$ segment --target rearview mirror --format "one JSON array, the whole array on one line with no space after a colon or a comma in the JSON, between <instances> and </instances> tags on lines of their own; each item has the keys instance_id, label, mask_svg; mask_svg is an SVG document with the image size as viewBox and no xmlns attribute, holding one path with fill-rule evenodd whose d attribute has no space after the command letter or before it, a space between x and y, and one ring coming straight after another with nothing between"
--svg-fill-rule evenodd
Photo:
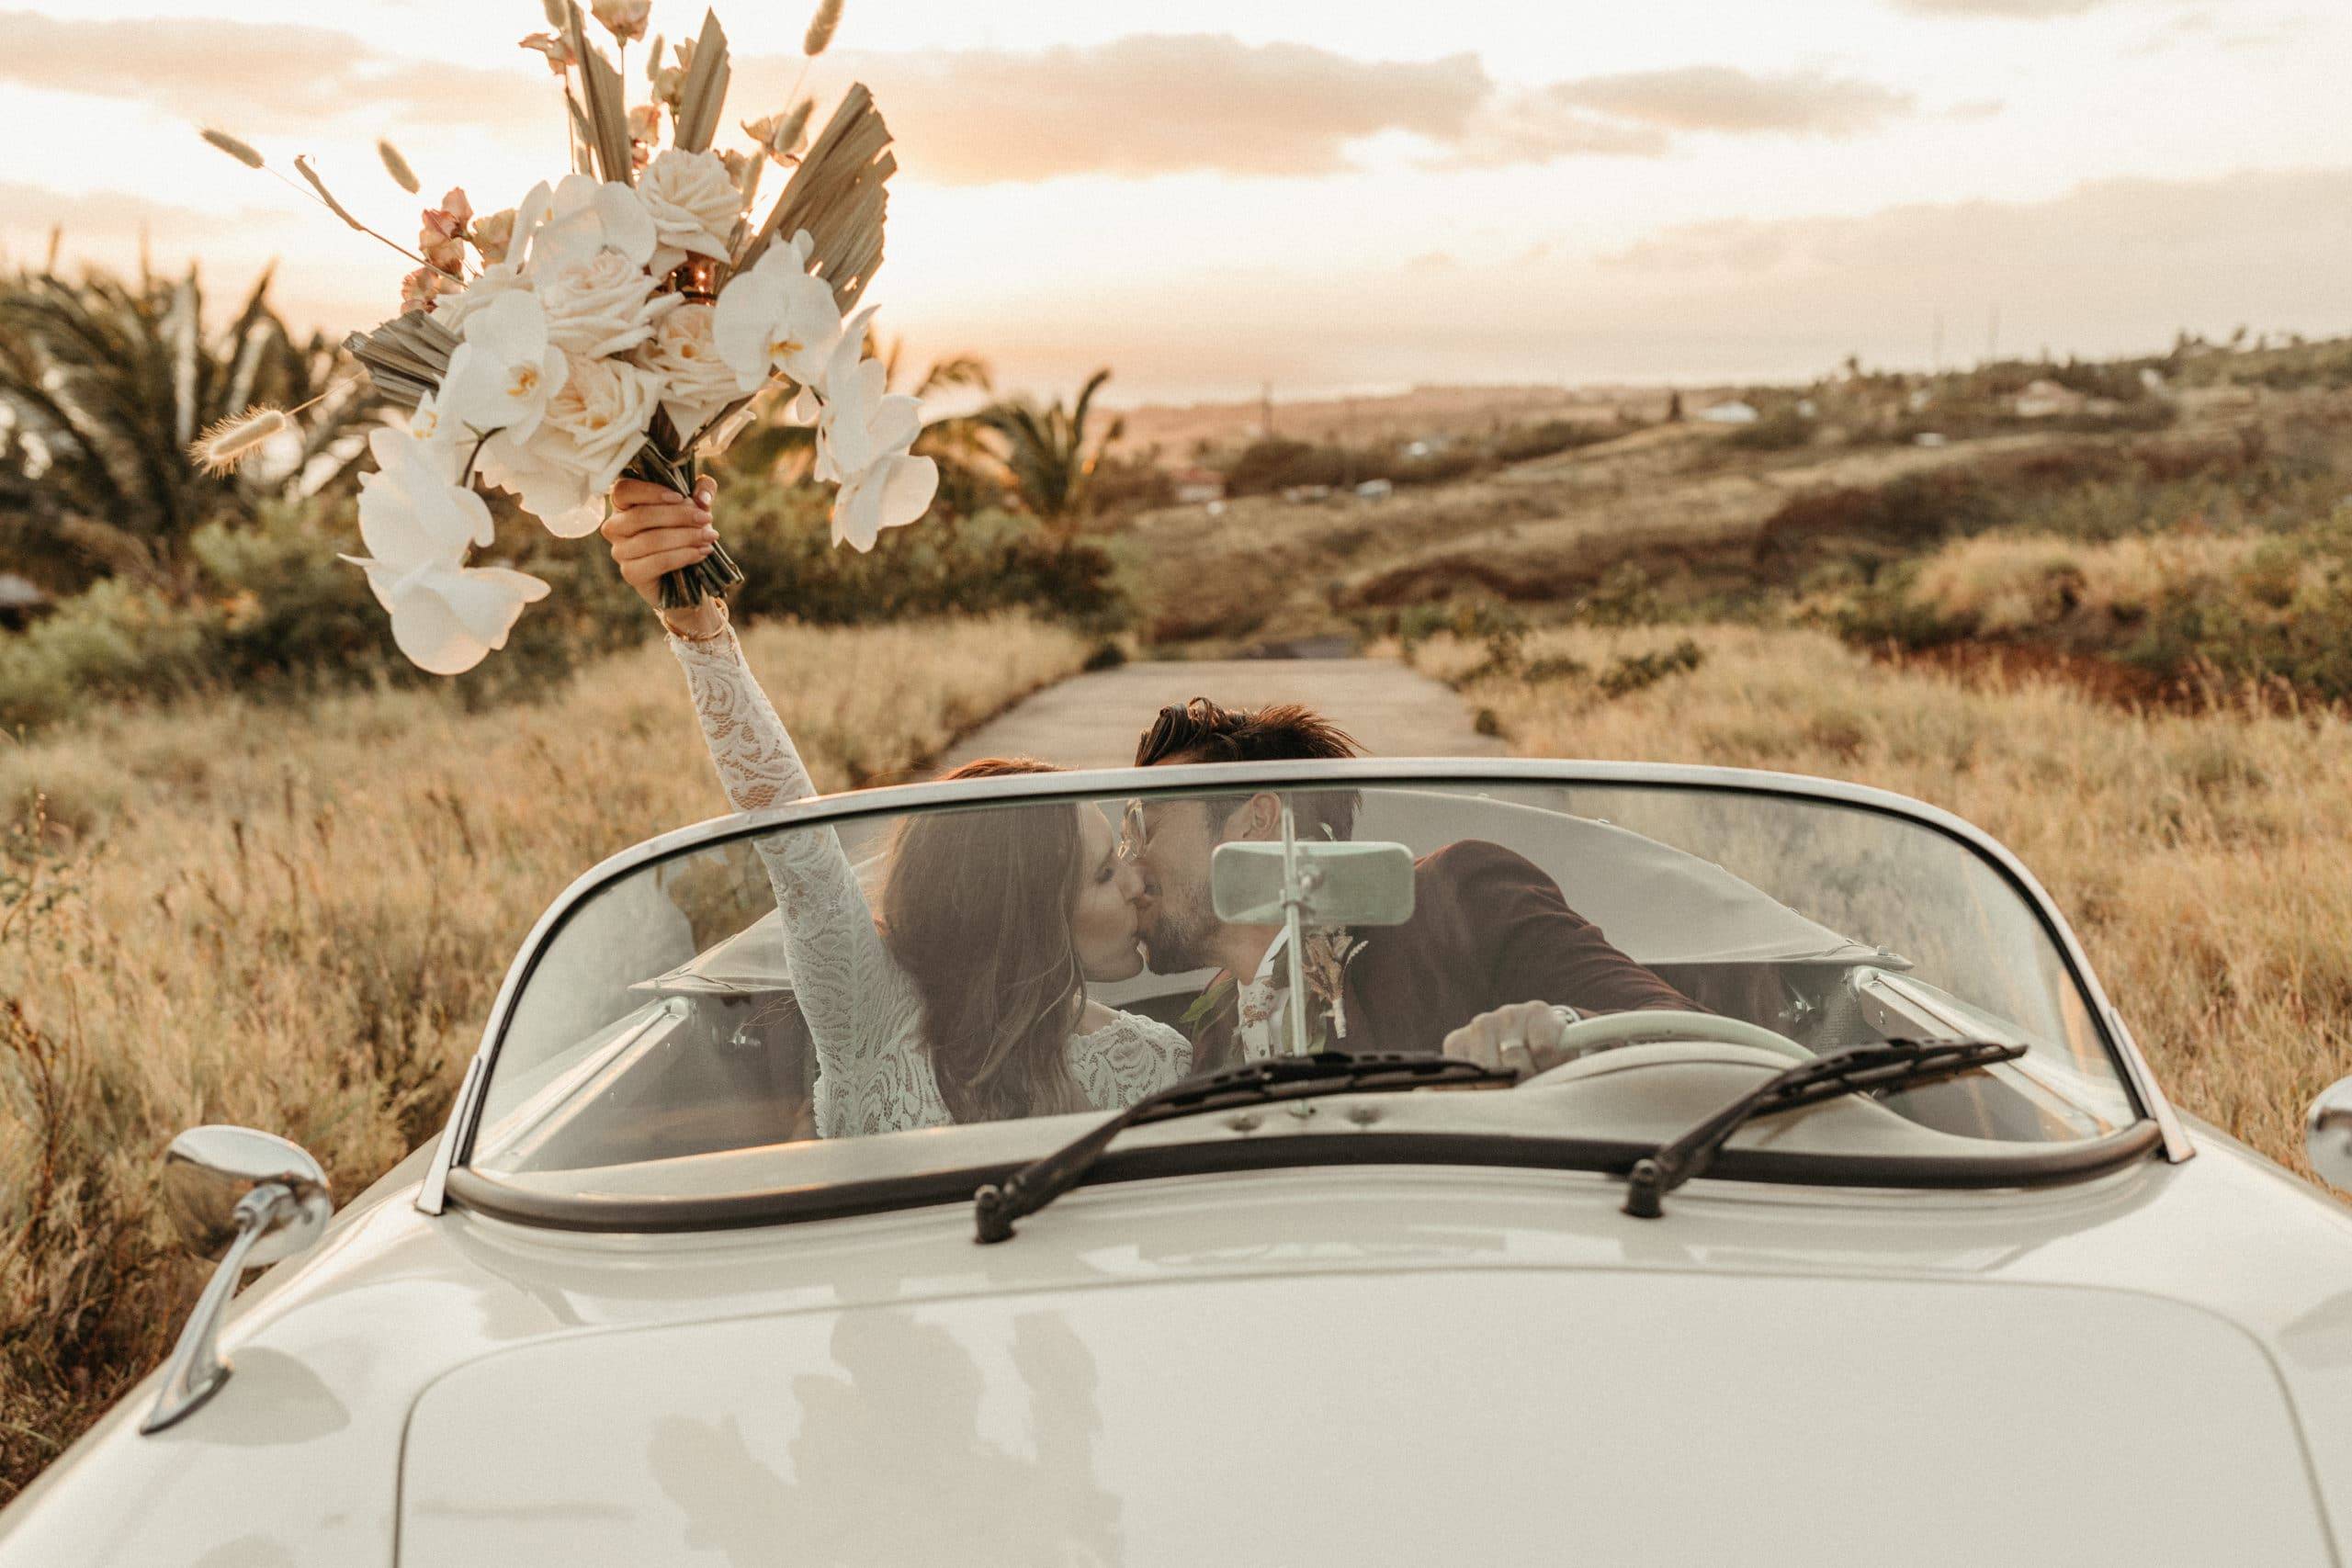
<instances>
[{"instance_id":1,"label":"rearview mirror","mask_svg":"<svg viewBox=\"0 0 2352 1568\"><path fill-rule=\"evenodd\" d=\"M2352 1190L2352 1077L2340 1080L2321 1094L2311 1106L2306 1122L2306 1152L2310 1164L2321 1179L2339 1189Z\"/></svg>"},{"instance_id":2,"label":"rearview mirror","mask_svg":"<svg viewBox=\"0 0 2352 1568\"><path fill-rule=\"evenodd\" d=\"M1403 843L1303 840L1290 846L1299 870L1302 924L1313 929L1399 926L1411 917L1415 904L1414 858ZM1212 901L1218 919L1235 924L1276 924L1283 922L1284 844L1268 841L1237 841L1218 845L1212 857Z\"/></svg>"}]
</instances>

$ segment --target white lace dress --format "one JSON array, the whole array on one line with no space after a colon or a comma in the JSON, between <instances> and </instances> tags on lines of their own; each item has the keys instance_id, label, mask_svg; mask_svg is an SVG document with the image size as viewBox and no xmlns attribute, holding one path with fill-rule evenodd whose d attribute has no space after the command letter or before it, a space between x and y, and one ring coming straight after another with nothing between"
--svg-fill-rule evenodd
<instances>
[{"instance_id":1,"label":"white lace dress","mask_svg":"<svg viewBox=\"0 0 2352 1568\"><path fill-rule=\"evenodd\" d=\"M855 873L834 831L830 828L767 835L758 844L775 892L796 994L820 1062L814 1105L820 1136L837 1138L946 1124L954 1120L940 1094L924 1040L919 995L884 944ZM752 673L731 630L706 642L667 639L685 673L700 725L728 798L738 810L754 810L813 795L813 784L779 717ZM1179 1080L1190 1071L1192 1044L1176 1030L1148 1018L1119 1011L1103 1028L1070 1038L1066 1055L1072 1076L1092 1105L1116 1110Z\"/></svg>"}]
</instances>

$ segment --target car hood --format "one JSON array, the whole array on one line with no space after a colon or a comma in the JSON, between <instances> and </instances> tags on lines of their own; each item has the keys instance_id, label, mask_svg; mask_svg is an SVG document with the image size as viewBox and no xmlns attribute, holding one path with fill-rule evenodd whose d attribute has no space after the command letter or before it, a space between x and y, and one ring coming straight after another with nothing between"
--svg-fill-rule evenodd
<instances>
[{"instance_id":1,"label":"car hood","mask_svg":"<svg viewBox=\"0 0 2352 1568\"><path fill-rule=\"evenodd\" d=\"M1973 1280L1699 1275L1634 1269L1327 1272L945 1296L579 1333L477 1359L432 1382L411 1410L401 1466L401 1564L996 1562L1193 1563L1210 1552L1244 1562L1741 1561L1781 1553L1810 1562L2333 1561L2294 1417L2265 1351L2241 1327L2199 1308L2126 1291Z\"/></svg>"}]
</instances>

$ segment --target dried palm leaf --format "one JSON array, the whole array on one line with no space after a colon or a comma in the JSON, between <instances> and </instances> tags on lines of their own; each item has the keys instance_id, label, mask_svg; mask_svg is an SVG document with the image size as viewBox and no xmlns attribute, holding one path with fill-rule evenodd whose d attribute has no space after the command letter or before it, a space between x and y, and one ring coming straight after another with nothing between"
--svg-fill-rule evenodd
<instances>
[{"instance_id":1,"label":"dried palm leaf","mask_svg":"<svg viewBox=\"0 0 2352 1568\"><path fill-rule=\"evenodd\" d=\"M673 146L687 152L707 150L715 134L731 73L725 34L714 14L707 11L700 31L692 47L690 66L679 95L673 141Z\"/></svg>"},{"instance_id":2,"label":"dried palm leaf","mask_svg":"<svg viewBox=\"0 0 2352 1568\"><path fill-rule=\"evenodd\" d=\"M837 303L845 313L853 309L881 261L887 206L887 182L896 167L888 150L890 132L864 85L853 85L785 188L760 231L736 252L732 266L738 273L751 266L779 234L789 237L806 229L813 243L810 270L831 284ZM703 429L715 432L752 400L748 395L727 405Z\"/></svg>"},{"instance_id":3,"label":"dried palm leaf","mask_svg":"<svg viewBox=\"0 0 2352 1568\"><path fill-rule=\"evenodd\" d=\"M587 42L583 14L574 0L567 0L566 42L578 60L589 140L602 179L633 185L634 165L620 76L611 62Z\"/></svg>"},{"instance_id":4,"label":"dried palm leaf","mask_svg":"<svg viewBox=\"0 0 2352 1568\"><path fill-rule=\"evenodd\" d=\"M367 333L353 333L342 345L365 367L377 389L389 401L412 412L424 397L437 390L459 338L425 311L398 315Z\"/></svg>"}]
</instances>

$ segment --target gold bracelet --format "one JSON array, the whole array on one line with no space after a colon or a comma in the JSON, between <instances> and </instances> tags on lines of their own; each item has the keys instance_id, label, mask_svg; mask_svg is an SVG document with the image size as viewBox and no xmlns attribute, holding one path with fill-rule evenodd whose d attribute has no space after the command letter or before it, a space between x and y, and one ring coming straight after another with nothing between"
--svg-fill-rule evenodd
<instances>
[{"instance_id":1,"label":"gold bracelet","mask_svg":"<svg viewBox=\"0 0 2352 1568\"><path fill-rule=\"evenodd\" d=\"M701 644L715 641L726 636L730 629L730 616L727 602L724 598L714 597L711 602L718 605L720 616L719 626L712 632L698 636L683 633L672 626L665 613L656 613L666 633L676 640L690 644Z\"/></svg>"}]
</instances>

